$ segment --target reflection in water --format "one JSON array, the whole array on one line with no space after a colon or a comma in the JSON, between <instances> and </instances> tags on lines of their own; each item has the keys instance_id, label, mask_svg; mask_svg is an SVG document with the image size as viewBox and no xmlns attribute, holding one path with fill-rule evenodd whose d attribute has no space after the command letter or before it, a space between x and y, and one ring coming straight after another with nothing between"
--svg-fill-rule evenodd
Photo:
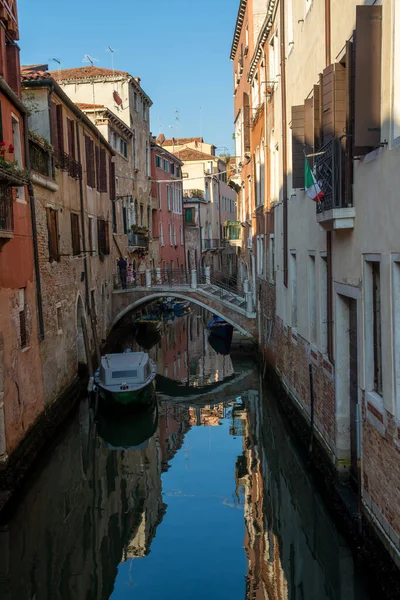
<instances>
[{"instance_id":1,"label":"reflection in water","mask_svg":"<svg viewBox=\"0 0 400 600\"><path fill-rule=\"evenodd\" d=\"M95 415L84 401L77 415L37 471L23 497L0 521L0 598L7 600L138 600L142 598L270 600L364 600L368 597L354 571L352 555L333 525L280 418L274 399L261 393L258 373L254 371L215 387L223 376L234 374L229 356L218 356L209 345L203 328L208 316L194 313L164 328L160 344L152 349L159 369L166 370L184 390L186 383L204 385L206 395L188 396L173 402L160 395L158 405L133 418L105 420L101 413ZM120 346L136 344L133 338L120 340Z\"/></svg>"}]
</instances>

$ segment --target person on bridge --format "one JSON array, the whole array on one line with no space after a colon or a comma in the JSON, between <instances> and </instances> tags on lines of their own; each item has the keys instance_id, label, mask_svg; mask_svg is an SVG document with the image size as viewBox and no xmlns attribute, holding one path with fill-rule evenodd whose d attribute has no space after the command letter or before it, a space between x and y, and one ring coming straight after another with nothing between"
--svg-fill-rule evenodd
<instances>
[{"instance_id":1,"label":"person on bridge","mask_svg":"<svg viewBox=\"0 0 400 600\"><path fill-rule=\"evenodd\" d=\"M117 262L117 267L118 265L122 289L126 289L127 287L127 261L121 256Z\"/></svg>"}]
</instances>

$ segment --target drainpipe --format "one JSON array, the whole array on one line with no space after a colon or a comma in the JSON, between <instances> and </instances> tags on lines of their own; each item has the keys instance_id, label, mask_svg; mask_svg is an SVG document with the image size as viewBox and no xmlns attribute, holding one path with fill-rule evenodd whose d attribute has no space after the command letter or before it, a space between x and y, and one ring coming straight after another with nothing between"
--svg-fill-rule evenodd
<instances>
[{"instance_id":1,"label":"drainpipe","mask_svg":"<svg viewBox=\"0 0 400 600\"><path fill-rule=\"evenodd\" d=\"M283 264L284 286L288 288L288 214L287 191L287 125L286 102L286 76L285 53L285 4L282 0L280 3L280 49L281 71L281 92L282 114L282 155L283 177L282 185L283 199Z\"/></svg>"},{"instance_id":2,"label":"drainpipe","mask_svg":"<svg viewBox=\"0 0 400 600\"><path fill-rule=\"evenodd\" d=\"M83 178L79 178L79 183L80 205L81 219L82 239L83 245L84 263L85 285L86 304L89 309L89 313L91 314L90 300L89 291L88 272L87 261L86 246L85 225L84 203L83 184ZM78 162L82 165L81 156L81 152L79 130L79 125L80 121L76 121L77 153Z\"/></svg>"},{"instance_id":3,"label":"drainpipe","mask_svg":"<svg viewBox=\"0 0 400 600\"><path fill-rule=\"evenodd\" d=\"M38 246L35 199L33 186L30 178L27 187L29 199L32 233L35 277L36 289L36 297L38 314L39 336L39 340L43 341L45 336L44 327L43 308L41 288L40 269ZM29 139L28 136L28 119L26 113L23 116L24 135L25 157L25 166L26 170L30 171Z\"/></svg>"}]
</instances>

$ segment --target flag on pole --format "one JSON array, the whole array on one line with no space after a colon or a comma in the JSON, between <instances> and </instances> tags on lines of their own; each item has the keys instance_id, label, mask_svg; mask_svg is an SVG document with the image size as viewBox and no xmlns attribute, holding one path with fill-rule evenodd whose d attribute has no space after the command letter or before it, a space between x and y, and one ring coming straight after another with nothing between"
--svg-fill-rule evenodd
<instances>
[{"instance_id":1,"label":"flag on pole","mask_svg":"<svg viewBox=\"0 0 400 600\"><path fill-rule=\"evenodd\" d=\"M324 194L319 185L310 167L307 157L305 157L305 188L308 195L313 201L318 202L323 198Z\"/></svg>"}]
</instances>

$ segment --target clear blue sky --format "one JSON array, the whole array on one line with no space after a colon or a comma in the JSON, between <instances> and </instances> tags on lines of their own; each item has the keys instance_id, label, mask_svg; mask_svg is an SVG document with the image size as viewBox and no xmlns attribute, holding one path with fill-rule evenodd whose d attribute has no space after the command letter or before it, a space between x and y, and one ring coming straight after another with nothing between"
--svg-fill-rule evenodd
<instances>
[{"instance_id":1,"label":"clear blue sky","mask_svg":"<svg viewBox=\"0 0 400 600\"><path fill-rule=\"evenodd\" d=\"M100 67L111 68L111 55L106 50L109 45L115 50L114 67L141 77L141 85L152 99L151 128L156 135L162 130L166 136L183 137L201 135L209 142L226 147L233 153L233 85L232 66L229 56L239 0L57 0L18 0L20 30L21 64L48 63L54 70L58 65L49 59L55 57L61 60L63 68L84 66L83 59L86 53L97 59ZM169 128L176 125L175 109L179 109L179 128Z\"/></svg>"}]
</instances>

